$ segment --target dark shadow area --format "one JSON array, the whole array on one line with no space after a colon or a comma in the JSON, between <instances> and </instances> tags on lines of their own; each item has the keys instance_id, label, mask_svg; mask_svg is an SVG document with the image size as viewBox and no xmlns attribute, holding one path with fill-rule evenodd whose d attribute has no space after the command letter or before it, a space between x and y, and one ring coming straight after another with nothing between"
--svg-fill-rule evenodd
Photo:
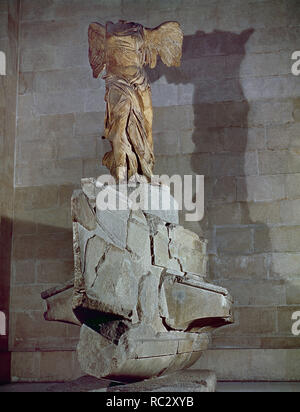
<instances>
[{"instance_id":1,"label":"dark shadow area","mask_svg":"<svg viewBox=\"0 0 300 412\"><path fill-rule=\"evenodd\" d=\"M0 336L0 384L10 382L10 355L8 345L9 317L10 291L11 267L12 232L12 220L2 217L1 216L0 233L0 311L4 313L6 318L6 335Z\"/></svg>"},{"instance_id":2,"label":"dark shadow area","mask_svg":"<svg viewBox=\"0 0 300 412\"><path fill-rule=\"evenodd\" d=\"M272 252L268 226L259 220L252 220L248 203L254 199L249 198L245 176L251 175L247 151L249 151L248 120L249 104L244 94L240 79L240 68L246 52L246 44L254 30L248 29L239 34L217 30L210 33L198 31L193 35L184 36L182 62L180 68L168 68L159 61L155 69L147 71L150 81L154 82L164 75L168 83L180 85L193 84L192 100L194 116L194 127L191 139L194 144L194 151L191 155L191 168L196 175L205 175L205 217L198 225L195 221L190 228L209 240L210 269L208 277L214 282L226 287L229 277L223 276L217 272L224 265L228 265L228 258L233 260L243 256L255 258L255 254ZM232 279L239 280L245 279L245 275L240 276L235 273ZM238 329L239 319L231 328L232 332ZM222 206L227 207L227 211L222 219ZM238 207L238 219L234 214L234 209ZM239 296L233 296L234 300L239 304ZM250 274L245 281L253 282ZM241 347L236 339L237 347ZM231 207L233 212L227 212ZM219 264L214 264L217 259ZM267 279L266 273L263 280Z\"/></svg>"}]
</instances>

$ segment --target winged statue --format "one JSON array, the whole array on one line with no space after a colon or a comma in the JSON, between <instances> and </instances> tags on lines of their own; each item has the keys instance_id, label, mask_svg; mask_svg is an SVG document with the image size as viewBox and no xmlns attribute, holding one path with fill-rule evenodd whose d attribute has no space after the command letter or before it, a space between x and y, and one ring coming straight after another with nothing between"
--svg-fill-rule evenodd
<instances>
[{"instance_id":1,"label":"winged statue","mask_svg":"<svg viewBox=\"0 0 300 412\"><path fill-rule=\"evenodd\" d=\"M105 79L106 89L105 99L106 107L104 138L110 141L112 150L105 154L102 162L119 182L129 179L136 174L144 176L151 181L155 160L153 148L152 125L153 117L152 102L150 85L145 70L145 65L155 68L158 55L166 66L179 66L182 53L183 34L178 22L164 22L156 28L145 28L141 24L120 20L116 23L107 22L105 26L99 23L91 23L88 30L89 48L89 61L95 78L101 77Z\"/></svg>"}]
</instances>

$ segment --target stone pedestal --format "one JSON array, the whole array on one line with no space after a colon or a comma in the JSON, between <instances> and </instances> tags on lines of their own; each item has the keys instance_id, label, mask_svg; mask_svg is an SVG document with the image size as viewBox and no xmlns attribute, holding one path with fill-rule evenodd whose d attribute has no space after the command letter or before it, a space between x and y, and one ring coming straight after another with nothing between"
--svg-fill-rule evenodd
<instances>
[{"instance_id":1,"label":"stone pedestal","mask_svg":"<svg viewBox=\"0 0 300 412\"><path fill-rule=\"evenodd\" d=\"M82 190L75 191L72 198L73 235L75 268L73 281L66 285L42 294L47 303L46 319L65 321L82 325L77 352L82 371L98 378L103 377L126 382L141 380L172 373L187 368L197 361L208 345L210 330L232 322L231 299L226 289L205 282L207 261L206 247L207 241L178 224L178 209L168 187L142 183L134 188L130 185L106 186L97 187L95 179L82 179ZM107 209L104 203L105 198L110 205ZM137 208L137 197L140 202Z\"/></svg>"}]
</instances>

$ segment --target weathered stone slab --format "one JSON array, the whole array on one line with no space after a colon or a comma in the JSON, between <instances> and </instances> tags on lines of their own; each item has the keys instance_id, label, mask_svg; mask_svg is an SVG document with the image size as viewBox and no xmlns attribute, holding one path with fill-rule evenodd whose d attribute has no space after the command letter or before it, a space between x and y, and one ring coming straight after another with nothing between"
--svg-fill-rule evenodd
<instances>
[{"instance_id":1,"label":"weathered stone slab","mask_svg":"<svg viewBox=\"0 0 300 412\"><path fill-rule=\"evenodd\" d=\"M79 223L88 230L96 230L96 217L94 212L88 202L87 198L84 193L80 190L74 192L71 200L72 204L72 217L73 221Z\"/></svg>"}]
</instances>

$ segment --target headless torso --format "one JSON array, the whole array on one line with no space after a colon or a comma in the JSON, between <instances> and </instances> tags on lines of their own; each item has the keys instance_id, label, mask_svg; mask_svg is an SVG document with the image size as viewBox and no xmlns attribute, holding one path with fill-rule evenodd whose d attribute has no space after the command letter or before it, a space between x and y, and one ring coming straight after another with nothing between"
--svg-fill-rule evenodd
<instances>
[{"instance_id":1,"label":"headless torso","mask_svg":"<svg viewBox=\"0 0 300 412\"><path fill-rule=\"evenodd\" d=\"M105 155L103 162L111 171L118 181L122 181L127 177L129 178L136 173L145 175L151 179L154 162L152 130L152 121L153 117L150 87L143 67L145 63L144 40L143 25L132 23L126 23L121 21L115 24L107 22L106 29L106 74L104 78L106 82L106 107L105 137L111 142L113 150Z\"/></svg>"}]
</instances>

